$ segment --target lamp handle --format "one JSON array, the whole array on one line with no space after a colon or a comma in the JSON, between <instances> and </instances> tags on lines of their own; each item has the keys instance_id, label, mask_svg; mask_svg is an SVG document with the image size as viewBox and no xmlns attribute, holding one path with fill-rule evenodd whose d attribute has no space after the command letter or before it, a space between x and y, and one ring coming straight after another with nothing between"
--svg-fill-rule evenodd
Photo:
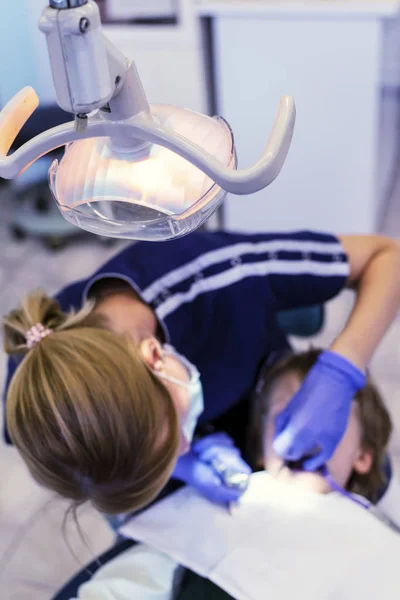
<instances>
[{"instance_id":1,"label":"lamp handle","mask_svg":"<svg viewBox=\"0 0 400 600\"><path fill-rule=\"evenodd\" d=\"M145 127L147 133L154 132L154 136L144 138L143 133L139 137L164 146L186 159L205 173L218 185L227 192L239 195L251 194L260 191L272 183L280 173L286 159L292 140L296 117L295 103L291 96L283 96L280 100L275 121L266 146L259 160L250 168L239 170L232 170L223 165L215 158L188 140L176 134L172 135L154 122L146 122Z\"/></svg>"},{"instance_id":2,"label":"lamp handle","mask_svg":"<svg viewBox=\"0 0 400 600\"><path fill-rule=\"evenodd\" d=\"M43 155L70 142L97 137L112 137L117 134L130 135L135 139L161 145L175 152L195 165L225 191L240 195L249 194L262 190L275 180L283 166L292 140L296 112L293 98L286 96L281 98L278 113L266 147L261 157L252 167L242 170L233 170L220 163L217 159L189 140L177 134L173 134L149 118L139 116L131 120L118 122L106 121L99 114L90 118L85 132L76 131L74 121L51 129L37 136L16 151L10 157L6 155L13 142L26 121L38 105L38 97L32 88L25 88L14 97L0 113L0 177L10 180Z\"/></svg>"},{"instance_id":3,"label":"lamp handle","mask_svg":"<svg viewBox=\"0 0 400 600\"><path fill-rule=\"evenodd\" d=\"M16 94L6 105L0 112L0 157L5 157L8 153L13 143L24 125L39 105L39 100L35 91L30 87L25 87Z\"/></svg>"}]
</instances>

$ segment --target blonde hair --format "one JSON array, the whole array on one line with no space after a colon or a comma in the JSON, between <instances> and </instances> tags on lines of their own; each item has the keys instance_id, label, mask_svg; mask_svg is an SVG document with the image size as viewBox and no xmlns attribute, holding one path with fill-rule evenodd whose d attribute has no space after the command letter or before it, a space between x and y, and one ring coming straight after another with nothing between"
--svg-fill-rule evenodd
<instances>
[{"instance_id":1,"label":"blonde hair","mask_svg":"<svg viewBox=\"0 0 400 600\"><path fill-rule=\"evenodd\" d=\"M26 355L13 376L7 395L6 416L10 435L36 481L78 505L88 500L101 512L115 514L138 510L154 499L167 482L176 462L179 444L178 418L171 398L166 388L145 364L133 342L126 337L109 330L105 321L93 312L94 303L89 303L80 311L65 315L57 302L39 291L24 298L20 309L12 311L3 321L5 351L10 355ZM28 351L26 339L28 331L38 323L53 331Z\"/></svg>"},{"instance_id":2,"label":"blonde hair","mask_svg":"<svg viewBox=\"0 0 400 600\"><path fill-rule=\"evenodd\" d=\"M359 407L359 416L362 433L361 445L363 449L370 450L372 455L372 464L368 473L362 475L353 470L346 487L350 492L360 494L375 503L381 486L385 483L383 468L385 456L392 429L391 420L380 393L369 376L366 385L353 397ZM263 425L268 408L268 402L272 387L280 377L290 372L298 374L299 378L303 380L317 360L321 350L313 349L299 354L290 354L275 365L262 376L255 399L249 440L255 462L259 467L263 454Z\"/></svg>"}]
</instances>

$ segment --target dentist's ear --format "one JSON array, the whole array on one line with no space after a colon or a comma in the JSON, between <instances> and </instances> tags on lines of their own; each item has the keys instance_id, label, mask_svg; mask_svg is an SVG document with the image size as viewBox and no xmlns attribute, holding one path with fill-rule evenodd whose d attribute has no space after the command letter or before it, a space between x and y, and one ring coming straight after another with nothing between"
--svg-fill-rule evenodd
<instances>
[{"instance_id":1,"label":"dentist's ear","mask_svg":"<svg viewBox=\"0 0 400 600\"><path fill-rule=\"evenodd\" d=\"M164 368L163 354L164 354L162 346L158 340L152 336L141 341L139 345L139 350L144 360L151 370L161 372Z\"/></svg>"},{"instance_id":2,"label":"dentist's ear","mask_svg":"<svg viewBox=\"0 0 400 600\"><path fill-rule=\"evenodd\" d=\"M363 448L365 449L361 449L358 455L353 464L353 469L359 474L363 475L369 473L372 467L373 462L374 454L372 450L368 448Z\"/></svg>"}]
</instances>

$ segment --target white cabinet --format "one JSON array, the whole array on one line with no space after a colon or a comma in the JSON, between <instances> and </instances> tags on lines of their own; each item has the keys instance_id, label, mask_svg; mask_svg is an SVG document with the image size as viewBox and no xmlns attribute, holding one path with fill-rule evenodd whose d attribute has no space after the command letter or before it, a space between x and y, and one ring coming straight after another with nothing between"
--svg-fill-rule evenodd
<instances>
[{"instance_id":1,"label":"white cabinet","mask_svg":"<svg viewBox=\"0 0 400 600\"><path fill-rule=\"evenodd\" d=\"M174 17L177 6L177 0L171 0L141 0L117 0L107 0L107 15L110 19L117 20L135 19L162 18Z\"/></svg>"},{"instance_id":2,"label":"white cabinet","mask_svg":"<svg viewBox=\"0 0 400 600\"><path fill-rule=\"evenodd\" d=\"M199 13L212 18L216 99L218 112L228 120L235 134L240 166L249 166L260 154L272 125L279 97L285 93L294 96L297 108L297 119L294 137L287 161L277 180L265 190L253 196L228 198L224 208L224 223L227 228L245 231L313 228L338 232L371 232L377 229L394 152L400 133L394 126L399 103L392 101L389 124L382 93L383 85L398 86L400 78L400 32L397 25L398 2L297 2L202 2ZM385 135L381 136L384 123Z\"/></svg>"},{"instance_id":3,"label":"white cabinet","mask_svg":"<svg viewBox=\"0 0 400 600\"><path fill-rule=\"evenodd\" d=\"M197 15L194 11L192 2L188 0L175 1L177 8L177 25L132 25L126 26L114 25L107 25L104 29L107 36L129 57L134 58L150 103L172 104L201 112L206 112L208 107L205 85L205 79L204 58L202 52L200 23Z\"/></svg>"},{"instance_id":4,"label":"white cabinet","mask_svg":"<svg viewBox=\"0 0 400 600\"><path fill-rule=\"evenodd\" d=\"M153 27L149 26L117 26L108 25L104 27L105 34L125 55L134 59L149 101L155 103L171 104L192 109L201 112L206 112L207 108L201 47L198 37L197 22L193 22L192 36L187 36L185 31L180 30L178 26Z\"/></svg>"}]
</instances>

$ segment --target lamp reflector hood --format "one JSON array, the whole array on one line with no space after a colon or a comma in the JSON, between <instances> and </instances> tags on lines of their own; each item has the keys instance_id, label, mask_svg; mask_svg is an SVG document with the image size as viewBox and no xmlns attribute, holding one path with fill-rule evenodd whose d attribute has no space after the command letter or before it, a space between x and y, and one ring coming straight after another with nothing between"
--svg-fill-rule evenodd
<instances>
[{"instance_id":1,"label":"lamp reflector hood","mask_svg":"<svg viewBox=\"0 0 400 600\"><path fill-rule=\"evenodd\" d=\"M156 144L144 144L130 148L118 148L112 138L87 138L68 144L61 162L55 161L50 170L50 182L52 191L62 215L70 222L86 230L103 236L154 241L172 239L189 233L200 226L215 210L224 199L227 194L205 174L191 163L172 151ZM219 161L223 167L236 169L236 159L232 131L223 119L205 116L188 110L162 105L151 106L152 117L154 121L175 135L182 136Z\"/></svg>"}]
</instances>

